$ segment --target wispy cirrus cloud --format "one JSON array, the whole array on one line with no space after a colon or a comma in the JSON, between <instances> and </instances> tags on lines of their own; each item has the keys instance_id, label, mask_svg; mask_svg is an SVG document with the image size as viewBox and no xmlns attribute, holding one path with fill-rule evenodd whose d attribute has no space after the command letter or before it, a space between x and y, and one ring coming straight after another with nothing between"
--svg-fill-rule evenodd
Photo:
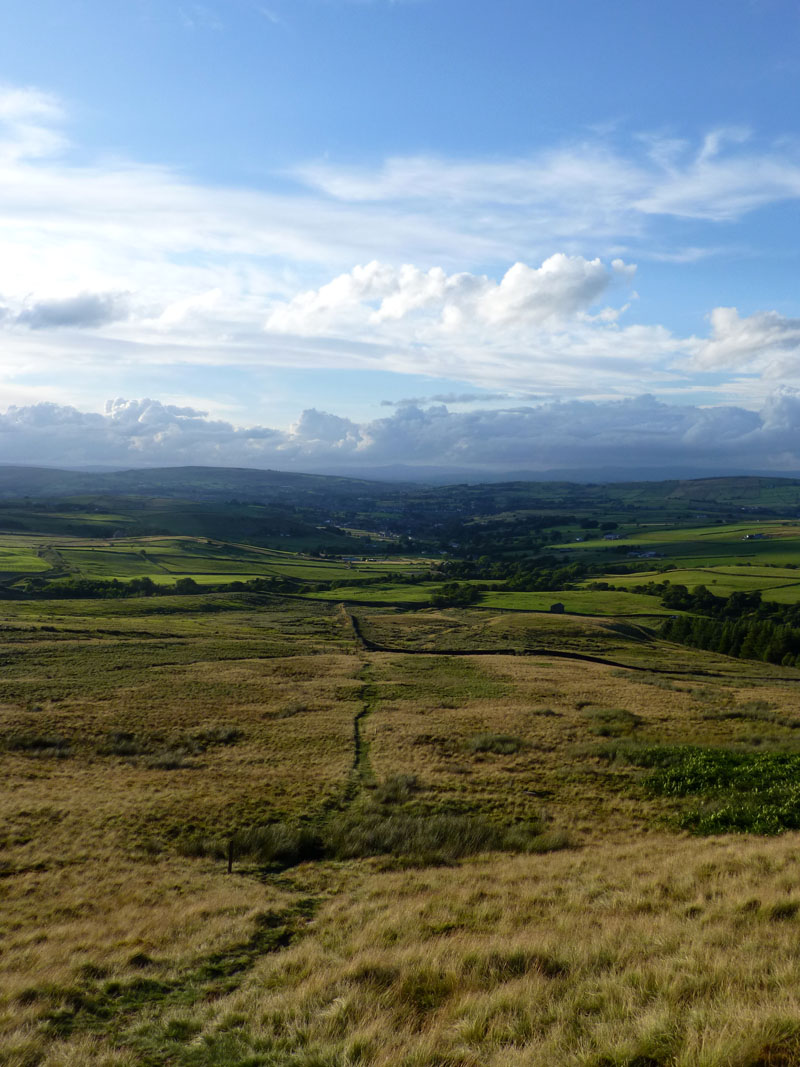
<instances>
[{"instance_id":1,"label":"wispy cirrus cloud","mask_svg":"<svg viewBox=\"0 0 800 1067\"><path fill-rule=\"evenodd\" d=\"M572 233L614 234L619 238L641 234L649 216L678 216L716 222L737 219L763 205L800 198L800 152L794 145L756 145L748 130L724 128L708 132L699 145L665 136L645 136L634 139L624 150L609 140L598 137L539 151L527 157L493 160L452 160L435 156L393 157L373 167L348 167L325 161L307 164L296 171L307 184L345 203L439 203L446 214L449 204L469 212L471 206L495 205L501 223L500 209L528 209L528 225L544 224L548 232L561 236Z\"/></svg>"}]
</instances>

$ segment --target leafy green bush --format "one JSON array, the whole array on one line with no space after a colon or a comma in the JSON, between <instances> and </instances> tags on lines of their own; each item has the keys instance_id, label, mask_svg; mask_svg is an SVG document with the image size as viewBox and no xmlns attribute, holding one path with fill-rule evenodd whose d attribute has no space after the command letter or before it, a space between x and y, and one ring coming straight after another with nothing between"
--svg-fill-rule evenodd
<instances>
[{"instance_id":1,"label":"leafy green bush","mask_svg":"<svg viewBox=\"0 0 800 1067\"><path fill-rule=\"evenodd\" d=\"M652 795L679 798L695 796L703 798L703 803L682 812L678 817L679 825L700 834L735 832L771 834L800 829L800 755L774 752L750 752L732 749L695 746L629 746L617 749L616 754L650 771L643 784Z\"/></svg>"}]
</instances>

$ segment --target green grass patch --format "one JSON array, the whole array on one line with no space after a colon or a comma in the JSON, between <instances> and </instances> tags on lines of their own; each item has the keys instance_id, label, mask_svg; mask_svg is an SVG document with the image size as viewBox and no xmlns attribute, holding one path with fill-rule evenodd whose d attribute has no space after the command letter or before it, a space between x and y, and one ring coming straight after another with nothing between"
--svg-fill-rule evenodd
<instances>
[{"instance_id":1,"label":"green grass patch","mask_svg":"<svg viewBox=\"0 0 800 1067\"><path fill-rule=\"evenodd\" d=\"M735 592L745 592L762 591L764 599L773 599L773 591L784 590L792 602L800 596L800 573L789 571L767 570L763 568L748 568L709 567L670 570L662 573L650 572L633 575L609 575L606 579L612 586L633 587L653 581L659 583L666 580L673 584L681 584L690 589L703 584L716 596L729 596Z\"/></svg>"},{"instance_id":2,"label":"green grass patch","mask_svg":"<svg viewBox=\"0 0 800 1067\"><path fill-rule=\"evenodd\" d=\"M752 752L704 746L642 746L630 745L613 753L646 770L644 785L649 795L674 799L699 798L700 802L680 811L676 818L679 826L698 834L712 834L738 832L770 835L800 828L800 754L777 752Z\"/></svg>"},{"instance_id":3,"label":"green grass patch","mask_svg":"<svg viewBox=\"0 0 800 1067\"><path fill-rule=\"evenodd\" d=\"M513 687L491 675L481 667L480 663L458 656L420 654L396 659L386 668L391 674L391 680L382 681L379 673L376 678L379 698L383 701L424 701L426 705L454 708L475 699L500 699L512 692Z\"/></svg>"},{"instance_id":4,"label":"green grass patch","mask_svg":"<svg viewBox=\"0 0 800 1067\"><path fill-rule=\"evenodd\" d=\"M337 602L341 601L357 603L398 604L410 603L424 605L429 603L432 596L441 589L441 582L426 582L418 584L392 583L365 586L355 585L342 585L331 589L312 592L307 595L308 599L313 599Z\"/></svg>"},{"instance_id":5,"label":"green grass patch","mask_svg":"<svg viewBox=\"0 0 800 1067\"><path fill-rule=\"evenodd\" d=\"M50 569L48 562L38 556L32 551L23 547L16 548L5 544L0 539L0 572L13 574L20 573L39 573Z\"/></svg>"},{"instance_id":6,"label":"green grass patch","mask_svg":"<svg viewBox=\"0 0 800 1067\"><path fill-rule=\"evenodd\" d=\"M481 600L482 606L498 609L548 612L555 602L563 603L566 613L594 615L603 617L641 615L668 615L657 597L616 591L597 591L577 589L552 592L485 591Z\"/></svg>"}]
</instances>

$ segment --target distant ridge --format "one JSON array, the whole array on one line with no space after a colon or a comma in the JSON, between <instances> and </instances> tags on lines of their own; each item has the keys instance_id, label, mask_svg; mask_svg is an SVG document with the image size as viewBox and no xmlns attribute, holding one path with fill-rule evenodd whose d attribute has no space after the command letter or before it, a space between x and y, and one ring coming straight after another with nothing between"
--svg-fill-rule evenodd
<instances>
[{"instance_id":1,"label":"distant ridge","mask_svg":"<svg viewBox=\"0 0 800 1067\"><path fill-rule=\"evenodd\" d=\"M709 468L624 468L616 467L594 468L558 468L541 471L529 470L492 470L395 464L367 469L362 468L328 467L320 469L315 473L343 477L357 477L388 482L405 482L436 485L461 484L486 484L520 482L569 482L581 484L597 484L674 481L687 481L712 478L749 477L787 479L800 479L800 471L783 472L737 469L722 471Z\"/></svg>"},{"instance_id":2,"label":"distant ridge","mask_svg":"<svg viewBox=\"0 0 800 1067\"><path fill-rule=\"evenodd\" d=\"M365 486L384 484L395 490L402 484L440 486L464 484L481 485L558 482L587 485L684 482L749 478L784 483L800 480L800 471L787 472L736 470L723 472L696 468L575 468L540 471L499 471L397 464L372 468L334 468L300 471L245 467L183 466L128 468L116 467L59 467L0 463L0 495L41 495L108 492L114 493L163 492L177 488L207 491L261 490L265 487L293 486L322 488L326 484Z\"/></svg>"},{"instance_id":3,"label":"distant ridge","mask_svg":"<svg viewBox=\"0 0 800 1067\"><path fill-rule=\"evenodd\" d=\"M305 473L265 469L192 466L99 471L87 471L16 465L0 465L0 499L92 497L107 495L178 499L214 502L282 503L319 505L334 498L344 503L383 496L398 498L419 493L457 492L459 486L496 493L507 489L529 487L531 494L538 484L549 501L563 496L560 506L575 506L575 498L606 486L617 491L625 489L662 499L680 497L698 502L717 497L721 491L727 502L743 505L770 487L785 499L787 490L800 489L800 479L792 475L749 472L667 477L663 471L655 478L636 478L630 470L624 479L607 470L594 472L590 479L585 471L531 472L508 472L503 476L469 478L466 471L449 472L449 480L436 481L430 473L427 482L410 478L412 468L384 468L370 472L371 478L361 469L358 477L341 474ZM409 473L405 481L389 478L389 471Z\"/></svg>"}]
</instances>

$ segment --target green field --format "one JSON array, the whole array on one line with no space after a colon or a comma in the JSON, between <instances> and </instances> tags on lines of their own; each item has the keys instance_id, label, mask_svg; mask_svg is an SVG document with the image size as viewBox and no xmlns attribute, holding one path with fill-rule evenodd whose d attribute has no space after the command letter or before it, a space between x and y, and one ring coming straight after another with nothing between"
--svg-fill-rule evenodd
<instances>
[{"instance_id":1,"label":"green field","mask_svg":"<svg viewBox=\"0 0 800 1067\"><path fill-rule=\"evenodd\" d=\"M0 572L37 573L51 570L57 575L123 581L145 576L162 585L190 576L201 585L274 577L303 582L353 581L378 578L391 573L422 571L426 565L418 560L394 559L390 561L359 559L347 562L306 557L290 552L194 538L128 538L97 543L73 539L66 541L48 540L42 544L30 538L30 548L25 548L25 539L17 536L7 539L0 536ZM39 558L32 551L39 546L45 558Z\"/></svg>"},{"instance_id":2,"label":"green field","mask_svg":"<svg viewBox=\"0 0 800 1067\"><path fill-rule=\"evenodd\" d=\"M793 570L774 570L721 567L708 568L679 569L662 572L647 571L631 575L609 575L606 580L617 587L629 588L653 582L659 583L666 580L673 584L681 584L690 589L703 584L716 596L726 596L739 591L761 591L765 600L778 599L778 592L786 603L800 598L800 574Z\"/></svg>"},{"instance_id":3,"label":"green field","mask_svg":"<svg viewBox=\"0 0 800 1067\"><path fill-rule=\"evenodd\" d=\"M347 601L357 603L372 603L401 604L405 603L424 604L428 603L432 595L441 590L441 582L422 582L418 584L386 584L361 586L357 585L341 585L328 590L315 591L305 595L310 599L328 601Z\"/></svg>"},{"instance_id":4,"label":"green field","mask_svg":"<svg viewBox=\"0 0 800 1067\"><path fill-rule=\"evenodd\" d=\"M779 566L800 560L800 527L796 522L774 521L727 524L708 527L646 528L625 529L614 532L620 536L612 541L596 538L578 543L570 542L553 546L579 559L590 558L598 562L613 556L615 562L629 559L629 553L652 551L658 553L659 563L651 564L657 568L665 565L714 566L735 565L742 562L767 563Z\"/></svg>"},{"instance_id":5,"label":"green field","mask_svg":"<svg viewBox=\"0 0 800 1067\"><path fill-rule=\"evenodd\" d=\"M24 546L16 547L0 542L0 573L35 573L46 571L49 567L46 561L40 558L28 547Z\"/></svg>"},{"instance_id":6,"label":"green field","mask_svg":"<svg viewBox=\"0 0 800 1067\"><path fill-rule=\"evenodd\" d=\"M668 614L657 597L622 592L575 589L552 592L511 592L488 591L483 594L480 604L493 609L524 611L548 611L554 603L561 602L568 613L602 616L648 615L655 616Z\"/></svg>"},{"instance_id":7,"label":"green field","mask_svg":"<svg viewBox=\"0 0 800 1067\"><path fill-rule=\"evenodd\" d=\"M661 606L659 598L623 592L600 592L581 589L552 592L537 592L501 591L485 589L477 606L498 610L548 612L554 603L561 602L568 613L604 616L648 615L655 616L670 614ZM306 594L308 599L335 602L342 601L357 604L427 604L433 595L439 593L442 587L437 581L413 585L393 584L366 586L342 586Z\"/></svg>"}]
</instances>

